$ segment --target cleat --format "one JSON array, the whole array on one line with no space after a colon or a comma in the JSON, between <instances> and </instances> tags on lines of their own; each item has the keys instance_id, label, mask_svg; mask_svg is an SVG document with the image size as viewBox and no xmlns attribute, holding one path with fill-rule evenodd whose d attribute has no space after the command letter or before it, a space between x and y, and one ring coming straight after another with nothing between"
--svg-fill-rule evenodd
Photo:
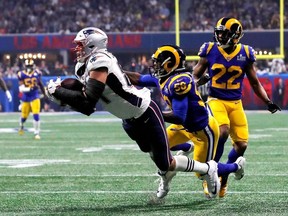
<instances>
[{"instance_id":1,"label":"cleat","mask_svg":"<svg viewBox=\"0 0 288 216\"><path fill-rule=\"evenodd\" d=\"M23 135L24 134L24 130L23 129L19 129L18 132L19 135Z\"/></svg>"},{"instance_id":2,"label":"cleat","mask_svg":"<svg viewBox=\"0 0 288 216\"><path fill-rule=\"evenodd\" d=\"M235 180L239 180L243 178L244 174L244 169L246 161L246 159L244 157L240 156L240 158L239 156L235 162L238 166L238 170L236 171L234 175L235 175Z\"/></svg>"},{"instance_id":3,"label":"cleat","mask_svg":"<svg viewBox=\"0 0 288 216\"><path fill-rule=\"evenodd\" d=\"M41 138L39 134L36 134L34 138L36 140L40 140Z\"/></svg>"},{"instance_id":4,"label":"cleat","mask_svg":"<svg viewBox=\"0 0 288 216\"><path fill-rule=\"evenodd\" d=\"M219 178L221 183L219 194L219 197L222 198L227 194L228 184L228 178L226 177L221 177Z\"/></svg>"},{"instance_id":5,"label":"cleat","mask_svg":"<svg viewBox=\"0 0 288 216\"><path fill-rule=\"evenodd\" d=\"M157 198L161 199L165 197L168 193L170 189L169 186L169 184L174 176L176 175L176 171L169 171L164 174L161 174L159 171L158 173L160 176L160 181L159 186L157 192Z\"/></svg>"},{"instance_id":6,"label":"cleat","mask_svg":"<svg viewBox=\"0 0 288 216\"><path fill-rule=\"evenodd\" d=\"M204 180L203 179L202 184L204 195L207 199L210 199L211 198L209 194L207 182L208 181Z\"/></svg>"},{"instance_id":7,"label":"cleat","mask_svg":"<svg viewBox=\"0 0 288 216\"><path fill-rule=\"evenodd\" d=\"M211 160L206 163L209 165L208 173L205 175L204 176L204 180L206 180L208 188L208 191L210 198L214 198L218 195L220 188L220 180L219 180L217 171L218 171L217 163L213 160Z\"/></svg>"},{"instance_id":8,"label":"cleat","mask_svg":"<svg viewBox=\"0 0 288 216\"><path fill-rule=\"evenodd\" d=\"M191 146L189 150L187 151L180 150L175 154L178 155L189 156L190 154L194 152L194 145L195 144L191 143Z\"/></svg>"}]
</instances>

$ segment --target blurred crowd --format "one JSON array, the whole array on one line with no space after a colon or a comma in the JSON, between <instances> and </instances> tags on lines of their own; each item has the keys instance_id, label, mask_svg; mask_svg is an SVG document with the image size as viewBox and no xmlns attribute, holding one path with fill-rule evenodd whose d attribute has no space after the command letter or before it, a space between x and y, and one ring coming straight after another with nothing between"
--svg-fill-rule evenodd
<instances>
[{"instance_id":1,"label":"blurred crowd","mask_svg":"<svg viewBox=\"0 0 288 216\"><path fill-rule=\"evenodd\" d=\"M0 33L64 33L77 32L84 27L91 26L96 26L108 32L122 32L167 31L171 28L171 22L174 12L174 2L169 0L163 0L159 1L155 0L144 1L128 0L84 0L80 1L74 0L53 0L49 1L43 0L11 0L7 1L0 1L0 8L4 9L0 16Z\"/></svg>"},{"instance_id":2,"label":"blurred crowd","mask_svg":"<svg viewBox=\"0 0 288 216\"><path fill-rule=\"evenodd\" d=\"M96 26L107 32L127 32L170 31L174 29L175 7L173 0L150 0L146 1L128 0L84 0L80 1L74 0L53 0L49 1L43 0L10 0L8 1L0 1L0 7L2 12L0 15L0 34L21 33L66 33L77 32L84 27L91 26ZM242 22L244 29L275 29L279 28L279 0L256 0L252 1L248 0L237 1L221 0L180 0L180 29L184 31L213 31L216 21L223 16L231 16L236 17ZM288 9L288 4L286 0L285 5L286 12ZM288 22L285 22L286 28L288 27Z\"/></svg>"},{"instance_id":3,"label":"blurred crowd","mask_svg":"<svg viewBox=\"0 0 288 216\"><path fill-rule=\"evenodd\" d=\"M188 11L186 19L181 23L181 30L192 31L213 31L215 24L219 18L224 17L234 17L241 21L243 26L244 30L252 30L275 29L279 29L279 24L280 20L279 15L279 0L243 0L239 1L219 0L202 0L200 1L191 1L190 7L186 10ZM288 8L287 0L286 0L285 5L286 12ZM286 21L285 28L287 28L288 24Z\"/></svg>"},{"instance_id":4,"label":"blurred crowd","mask_svg":"<svg viewBox=\"0 0 288 216\"><path fill-rule=\"evenodd\" d=\"M174 30L175 6L173 0L150 0L146 1L126 0L84 0L80 1L74 0L11 0L7 1L0 1L0 7L2 12L0 15L0 34L21 33L74 33L87 26L96 26L107 32L140 32L169 31ZM179 0L180 4L181 30L186 31L213 31L216 21L223 16L230 16L237 17L243 24L244 30L251 29L255 30L264 29L274 29L279 28L279 0L256 0L252 1L248 0L237 1L221 0ZM43 75L71 75L74 69L62 64L61 57L56 61L52 64L44 61L36 62ZM287 67L283 60L277 60L270 61L257 61L257 73L262 74L279 74L287 72ZM16 77L17 70L21 69L21 62L17 60L8 64L0 63L0 73L5 77ZM142 71L147 72L147 66L146 59L141 57L134 56L131 60L132 70ZM125 57L126 62L120 63L130 66L129 57ZM285 8L288 12L288 1L285 1ZM286 28L288 28L288 22L285 22Z\"/></svg>"}]
</instances>

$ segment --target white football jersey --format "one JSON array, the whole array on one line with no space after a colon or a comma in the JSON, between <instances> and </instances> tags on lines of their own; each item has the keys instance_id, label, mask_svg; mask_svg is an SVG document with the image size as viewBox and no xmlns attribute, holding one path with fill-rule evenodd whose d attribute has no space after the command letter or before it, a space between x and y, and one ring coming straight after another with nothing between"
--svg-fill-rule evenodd
<instances>
[{"instance_id":1,"label":"white football jersey","mask_svg":"<svg viewBox=\"0 0 288 216\"><path fill-rule=\"evenodd\" d=\"M102 50L94 54L89 57L85 64L86 64L85 73L79 78L82 82L87 83L89 76L89 72L98 68L103 67L108 67L108 76L106 82L105 89L102 95L99 100L105 110L109 111L112 114L122 119L138 118L145 112L149 105L151 100L151 94L149 88L143 88L139 89L134 86L130 83L129 78L121 70L116 57L110 53L105 50ZM74 68L77 70L77 67Z\"/></svg>"}]
</instances>

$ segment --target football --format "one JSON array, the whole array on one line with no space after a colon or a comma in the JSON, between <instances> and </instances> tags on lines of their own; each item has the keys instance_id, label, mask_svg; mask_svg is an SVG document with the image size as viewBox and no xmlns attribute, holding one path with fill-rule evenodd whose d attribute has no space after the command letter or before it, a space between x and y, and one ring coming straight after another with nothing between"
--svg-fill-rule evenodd
<instances>
[{"instance_id":1,"label":"football","mask_svg":"<svg viewBox=\"0 0 288 216\"><path fill-rule=\"evenodd\" d=\"M68 78L64 79L61 83L61 87L72 90L82 91L82 90L84 86L78 79L72 78Z\"/></svg>"}]
</instances>

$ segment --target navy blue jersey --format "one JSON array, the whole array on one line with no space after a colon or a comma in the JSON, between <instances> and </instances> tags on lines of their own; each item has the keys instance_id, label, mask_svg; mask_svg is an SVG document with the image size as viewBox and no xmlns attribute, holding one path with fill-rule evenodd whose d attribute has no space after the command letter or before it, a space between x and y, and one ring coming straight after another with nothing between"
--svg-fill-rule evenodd
<instances>
[{"instance_id":1,"label":"navy blue jersey","mask_svg":"<svg viewBox=\"0 0 288 216\"><path fill-rule=\"evenodd\" d=\"M237 100L242 98L242 93L243 81L245 74L245 68L247 64L256 61L256 57L253 48L247 45L238 44L235 50L231 54L227 54L224 50L215 43L209 42L211 43L204 43L201 47L199 51L198 55L207 59L209 65L208 70L209 76L213 78L210 81L210 91L209 96L225 100Z\"/></svg>"},{"instance_id":2,"label":"navy blue jersey","mask_svg":"<svg viewBox=\"0 0 288 216\"><path fill-rule=\"evenodd\" d=\"M200 131L208 125L208 112L203 101L202 100L200 94L197 89L191 74L190 72L180 72L182 73L175 74L171 76L160 85L158 79L149 75L145 75L141 77L140 82L141 85L160 87L164 99L168 105L173 111L174 115L180 117L183 121L183 125L188 131L193 132Z\"/></svg>"}]
</instances>

